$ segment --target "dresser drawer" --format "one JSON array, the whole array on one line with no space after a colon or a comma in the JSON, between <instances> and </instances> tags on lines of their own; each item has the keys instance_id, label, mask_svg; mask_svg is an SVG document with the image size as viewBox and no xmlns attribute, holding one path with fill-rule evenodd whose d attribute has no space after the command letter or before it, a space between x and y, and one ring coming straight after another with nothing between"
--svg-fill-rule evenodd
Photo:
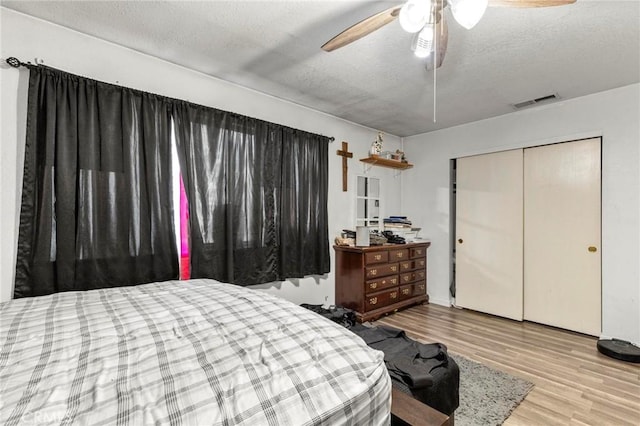
<instances>
[{"instance_id":1,"label":"dresser drawer","mask_svg":"<svg viewBox=\"0 0 640 426\"><path fill-rule=\"evenodd\" d=\"M369 265L370 264L387 263L389 259L388 256L389 253L386 251L376 251L378 252L365 253L365 264Z\"/></svg>"},{"instance_id":2,"label":"dresser drawer","mask_svg":"<svg viewBox=\"0 0 640 426\"><path fill-rule=\"evenodd\" d=\"M400 276L400 284L405 285L403 284L408 284L416 281L425 279L426 277L426 271L423 269L419 270L403 273Z\"/></svg>"},{"instance_id":3,"label":"dresser drawer","mask_svg":"<svg viewBox=\"0 0 640 426\"><path fill-rule=\"evenodd\" d=\"M401 296L399 290L396 288L394 288L389 290L367 295L366 295L364 300L365 304L365 311L369 311L387 306L401 300Z\"/></svg>"},{"instance_id":4,"label":"dresser drawer","mask_svg":"<svg viewBox=\"0 0 640 426\"><path fill-rule=\"evenodd\" d=\"M395 249L393 250L389 250L389 262L398 261L409 259L409 249Z\"/></svg>"},{"instance_id":5,"label":"dresser drawer","mask_svg":"<svg viewBox=\"0 0 640 426\"><path fill-rule=\"evenodd\" d=\"M424 259L414 259L416 260L412 260L400 262L399 266L400 268L400 272L413 271L411 270L420 269L424 269L426 265L426 260Z\"/></svg>"},{"instance_id":6,"label":"dresser drawer","mask_svg":"<svg viewBox=\"0 0 640 426\"><path fill-rule=\"evenodd\" d=\"M367 281L365 285L365 293L370 293L379 291L388 288L393 287L398 285L398 275L388 276L374 280Z\"/></svg>"},{"instance_id":7,"label":"dresser drawer","mask_svg":"<svg viewBox=\"0 0 640 426\"><path fill-rule=\"evenodd\" d=\"M389 264L372 266L365 267L365 275L367 280L390 275L394 275L399 272L399 268L398 263Z\"/></svg>"},{"instance_id":8,"label":"dresser drawer","mask_svg":"<svg viewBox=\"0 0 640 426\"><path fill-rule=\"evenodd\" d=\"M413 285L405 285L399 287L399 300L403 300L412 297L414 292Z\"/></svg>"},{"instance_id":9,"label":"dresser drawer","mask_svg":"<svg viewBox=\"0 0 640 426\"><path fill-rule=\"evenodd\" d=\"M418 296L427 294L426 293L426 282L419 282L414 284L413 285L413 296Z\"/></svg>"},{"instance_id":10,"label":"dresser drawer","mask_svg":"<svg viewBox=\"0 0 640 426\"><path fill-rule=\"evenodd\" d=\"M417 247L409 249L410 255L409 255L411 259L422 257L426 256L426 247Z\"/></svg>"}]
</instances>

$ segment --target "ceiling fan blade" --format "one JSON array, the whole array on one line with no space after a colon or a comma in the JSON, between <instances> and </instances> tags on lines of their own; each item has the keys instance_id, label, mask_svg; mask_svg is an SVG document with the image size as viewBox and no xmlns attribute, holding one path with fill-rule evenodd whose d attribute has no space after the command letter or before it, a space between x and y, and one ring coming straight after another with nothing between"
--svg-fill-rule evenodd
<instances>
[{"instance_id":1,"label":"ceiling fan blade","mask_svg":"<svg viewBox=\"0 0 640 426\"><path fill-rule=\"evenodd\" d=\"M401 5L395 6L371 16L359 22L348 28L330 40L322 46L322 49L329 52L342 47L359 39L375 31L396 19L401 9Z\"/></svg>"},{"instance_id":2,"label":"ceiling fan blade","mask_svg":"<svg viewBox=\"0 0 640 426\"><path fill-rule=\"evenodd\" d=\"M436 52L434 52L429 56L425 65L427 71L430 71L441 66L443 62L447 48L448 38L448 28L446 20L443 15L439 20L438 18L435 28L435 32Z\"/></svg>"},{"instance_id":3,"label":"ceiling fan blade","mask_svg":"<svg viewBox=\"0 0 640 426\"><path fill-rule=\"evenodd\" d=\"M576 0L489 0L488 6L495 7L504 7L525 8L542 7L559 6L564 5L571 4L576 2Z\"/></svg>"}]
</instances>

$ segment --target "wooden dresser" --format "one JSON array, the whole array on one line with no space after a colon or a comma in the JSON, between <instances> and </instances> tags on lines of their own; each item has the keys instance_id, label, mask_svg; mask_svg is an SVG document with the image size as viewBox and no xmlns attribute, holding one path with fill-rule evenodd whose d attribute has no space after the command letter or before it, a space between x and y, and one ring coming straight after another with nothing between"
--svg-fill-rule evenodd
<instances>
[{"instance_id":1,"label":"wooden dresser","mask_svg":"<svg viewBox=\"0 0 640 426\"><path fill-rule=\"evenodd\" d=\"M381 316L407 306L428 301L426 290L426 271L427 265L426 254L429 242L398 245L389 245L365 247L354 247L334 246L336 253L336 270L335 292L336 304L355 310L359 321L363 322L377 319Z\"/></svg>"}]
</instances>

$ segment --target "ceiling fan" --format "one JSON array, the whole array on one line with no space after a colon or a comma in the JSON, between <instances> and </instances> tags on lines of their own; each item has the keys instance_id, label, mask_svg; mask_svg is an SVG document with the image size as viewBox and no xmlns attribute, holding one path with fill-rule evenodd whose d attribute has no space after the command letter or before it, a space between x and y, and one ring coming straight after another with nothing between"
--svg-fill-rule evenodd
<instances>
[{"instance_id":1,"label":"ceiling fan","mask_svg":"<svg viewBox=\"0 0 640 426\"><path fill-rule=\"evenodd\" d=\"M573 3L577 0L408 0L403 4L397 5L373 15L353 25L334 37L322 46L323 50L330 52L353 42L375 31L398 18L403 29L410 33L415 33L411 47L415 55L426 60L426 69L431 70L441 66L446 52L448 37L448 31L443 12L446 7L450 7L454 18L460 25L467 29L471 29L479 22L488 6L497 7L510 7L525 8L557 6Z\"/></svg>"}]
</instances>

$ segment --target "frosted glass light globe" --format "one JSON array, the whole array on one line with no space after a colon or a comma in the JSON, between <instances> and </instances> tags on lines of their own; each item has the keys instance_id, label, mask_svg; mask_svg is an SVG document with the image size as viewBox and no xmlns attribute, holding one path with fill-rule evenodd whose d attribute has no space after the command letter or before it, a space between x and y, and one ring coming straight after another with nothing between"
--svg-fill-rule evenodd
<instances>
[{"instance_id":1,"label":"frosted glass light globe","mask_svg":"<svg viewBox=\"0 0 640 426\"><path fill-rule=\"evenodd\" d=\"M452 13L456 21L462 26L467 29L471 29L479 22L486 10L488 4L488 0L449 0L449 5L450 3Z\"/></svg>"},{"instance_id":2,"label":"frosted glass light globe","mask_svg":"<svg viewBox=\"0 0 640 426\"><path fill-rule=\"evenodd\" d=\"M428 21L431 13L431 0L408 0L402 7L400 11L399 20L401 25L404 30L410 33L415 33L421 30Z\"/></svg>"}]
</instances>

